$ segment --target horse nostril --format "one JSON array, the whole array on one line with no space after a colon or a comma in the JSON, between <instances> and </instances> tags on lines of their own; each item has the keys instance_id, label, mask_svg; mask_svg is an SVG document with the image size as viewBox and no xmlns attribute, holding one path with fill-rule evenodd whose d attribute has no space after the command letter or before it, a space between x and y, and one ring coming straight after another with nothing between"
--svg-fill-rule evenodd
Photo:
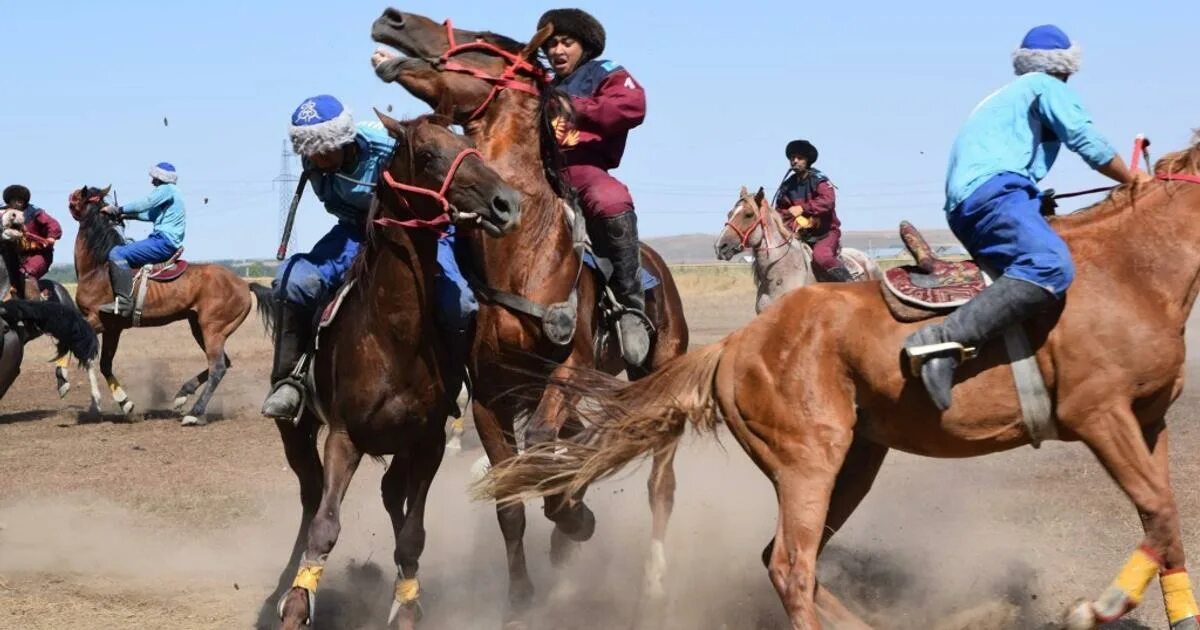
<instances>
[{"instance_id":1,"label":"horse nostril","mask_svg":"<svg viewBox=\"0 0 1200 630\"><path fill-rule=\"evenodd\" d=\"M405 24L403 13L397 9L389 7L384 10L384 17L391 21L393 26L399 27L403 27Z\"/></svg>"},{"instance_id":2,"label":"horse nostril","mask_svg":"<svg viewBox=\"0 0 1200 630\"><path fill-rule=\"evenodd\" d=\"M508 200L502 196L497 196L493 198L492 205L493 212L496 217L500 219L507 219L512 212L512 208Z\"/></svg>"}]
</instances>

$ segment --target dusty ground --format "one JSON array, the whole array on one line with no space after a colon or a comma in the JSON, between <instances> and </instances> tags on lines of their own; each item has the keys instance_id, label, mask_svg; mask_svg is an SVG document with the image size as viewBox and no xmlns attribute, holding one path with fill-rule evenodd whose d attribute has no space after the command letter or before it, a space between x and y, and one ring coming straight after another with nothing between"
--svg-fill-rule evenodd
<instances>
[{"instance_id":1,"label":"dusty ground","mask_svg":"<svg viewBox=\"0 0 1200 630\"><path fill-rule=\"evenodd\" d=\"M134 331L125 336L116 369L147 418L137 422L77 423L87 401L81 374L65 401L56 399L52 371L38 362L50 349L44 340L29 346L24 372L0 407L0 628L253 628L286 560L300 513L294 478L286 466L274 427L256 414L266 381L271 348L253 318L231 340L232 368L213 405L217 420L205 428L182 429L165 409L178 384L202 367L202 358L184 327ZM969 461L945 462L893 454L873 492L822 560L825 582L874 625L891 628L1044 627L1073 600L1100 592L1141 537L1137 516L1085 449L1077 445L1053 445ZM775 514L770 487L732 440L719 445L690 439L679 460L680 487L668 547L672 628L774 629L787 625L758 557L773 528ZM572 567L558 575L547 564L549 525L531 505L527 547L540 596L540 629L625 627L632 615L649 527L642 469L596 488L588 497L600 520L595 540L585 546ZM468 466L481 454L469 427L464 454L447 458L433 490L422 570L427 630L498 628L506 588L502 542L491 506L467 501ZM393 575L391 534L377 491L382 465L365 462L346 500L342 537L331 558L318 602L318 623L323 628L379 628L387 616ZM752 317L752 296L738 278L713 282L683 278L694 343L709 342ZM1186 393L1170 415L1175 483L1189 549L1200 550L1200 498L1196 490L1199 399ZM1141 610L1118 628L1165 627L1156 585Z\"/></svg>"}]
</instances>

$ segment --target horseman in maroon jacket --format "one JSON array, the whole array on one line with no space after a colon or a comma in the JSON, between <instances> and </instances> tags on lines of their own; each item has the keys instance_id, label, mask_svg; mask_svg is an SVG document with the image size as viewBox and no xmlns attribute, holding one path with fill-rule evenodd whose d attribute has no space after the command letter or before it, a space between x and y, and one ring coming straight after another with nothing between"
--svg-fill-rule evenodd
<instances>
[{"instance_id":1,"label":"horseman in maroon jacket","mask_svg":"<svg viewBox=\"0 0 1200 630\"><path fill-rule=\"evenodd\" d=\"M48 271L52 263L54 243L63 236L60 224L44 210L30 203L31 194L27 186L13 185L4 189L3 194L4 209L17 210L23 212L23 229L26 236L12 248L5 248L1 251L12 285L25 299L38 300L41 296L38 282Z\"/></svg>"},{"instance_id":2,"label":"horseman in maroon jacket","mask_svg":"<svg viewBox=\"0 0 1200 630\"><path fill-rule=\"evenodd\" d=\"M806 140L794 140L787 145L785 153L792 171L781 184L775 199L775 207L780 212L789 228L812 247L814 262L829 279L838 282L849 282L853 278L840 260L840 222L836 213L836 196L834 187L827 177L813 166L819 156L815 146Z\"/></svg>"},{"instance_id":3,"label":"horseman in maroon jacket","mask_svg":"<svg viewBox=\"0 0 1200 630\"><path fill-rule=\"evenodd\" d=\"M552 23L554 32L543 49L554 71L554 87L563 94L564 112L555 122L559 143L563 147L566 182L577 191L597 255L610 259L614 267L611 285L618 301L626 310L645 311L645 299L639 275L640 260L637 224L633 201L628 188L607 172L620 164L629 131L643 123L646 109L644 90L622 66L599 58L605 47L605 30L593 16L579 9L557 9L546 12L538 22L538 29ZM627 312L621 316L618 325L625 360L631 365L641 365L649 351L649 334L641 317Z\"/></svg>"}]
</instances>

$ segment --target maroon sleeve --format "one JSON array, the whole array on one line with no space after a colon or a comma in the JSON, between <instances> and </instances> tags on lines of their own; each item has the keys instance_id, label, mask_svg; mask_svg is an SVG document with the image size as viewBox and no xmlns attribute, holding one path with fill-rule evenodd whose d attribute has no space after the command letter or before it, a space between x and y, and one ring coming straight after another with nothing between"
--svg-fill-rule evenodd
<instances>
[{"instance_id":1,"label":"maroon sleeve","mask_svg":"<svg viewBox=\"0 0 1200 630\"><path fill-rule=\"evenodd\" d=\"M833 214L835 209L836 199L834 188L828 181L822 181L817 186L812 196L804 206L803 216L818 219L822 225L826 224Z\"/></svg>"},{"instance_id":2,"label":"maroon sleeve","mask_svg":"<svg viewBox=\"0 0 1200 630\"><path fill-rule=\"evenodd\" d=\"M646 111L646 104L644 90L625 69L619 69L607 76L591 97L572 97L572 104L575 110L577 127L597 132L601 135L614 131L627 131L643 123Z\"/></svg>"},{"instance_id":3,"label":"maroon sleeve","mask_svg":"<svg viewBox=\"0 0 1200 630\"><path fill-rule=\"evenodd\" d=\"M62 237L62 229L60 223L44 210L37 215L37 219L44 229L46 237L58 240Z\"/></svg>"}]
</instances>

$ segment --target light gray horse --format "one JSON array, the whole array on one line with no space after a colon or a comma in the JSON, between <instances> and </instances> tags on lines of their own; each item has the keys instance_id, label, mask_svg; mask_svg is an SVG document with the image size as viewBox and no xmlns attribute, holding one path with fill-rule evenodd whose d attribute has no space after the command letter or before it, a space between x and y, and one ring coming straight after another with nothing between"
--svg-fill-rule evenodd
<instances>
[{"instance_id":1,"label":"light gray horse","mask_svg":"<svg viewBox=\"0 0 1200 630\"><path fill-rule=\"evenodd\" d=\"M762 187L754 195L742 186L738 200L729 213L726 222L715 243L716 256L722 260L729 260L742 251L750 249L754 256L753 268L757 291L756 312L761 313L770 304L792 289L828 280L821 271L813 266L812 248L787 229L778 213L769 206ZM882 272L876 263L862 251L844 247L839 255L855 281L882 280Z\"/></svg>"}]
</instances>

